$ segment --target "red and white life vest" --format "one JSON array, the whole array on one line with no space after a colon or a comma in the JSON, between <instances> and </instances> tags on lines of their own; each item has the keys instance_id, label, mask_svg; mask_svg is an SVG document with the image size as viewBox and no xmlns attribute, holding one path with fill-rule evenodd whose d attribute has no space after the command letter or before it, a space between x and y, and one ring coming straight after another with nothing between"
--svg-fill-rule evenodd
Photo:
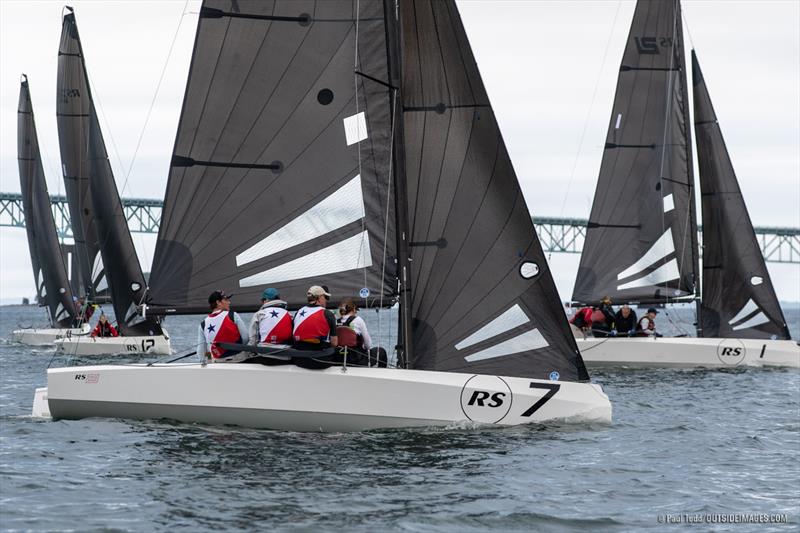
<instances>
[{"instance_id":1,"label":"red and white life vest","mask_svg":"<svg viewBox=\"0 0 800 533\"><path fill-rule=\"evenodd\" d=\"M260 310L259 327L260 342L274 344L285 344L291 342L293 331L292 322L292 318L286 309L279 307L268 307Z\"/></svg>"},{"instance_id":2,"label":"red and white life vest","mask_svg":"<svg viewBox=\"0 0 800 533\"><path fill-rule=\"evenodd\" d=\"M331 333L329 325L325 315L325 308L317 306L305 306L298 310L294 317L293 335L295 342L306 341L311 341L316 342L329 340Z\"/></svg>"},{"instance_id":3,"label":"red and white life vest","mask_svg":"<svg viewBox=\"0 0 800 533\"><path fill-rule=\"evenodd\" d=\"M203 321L203 330L206 340L208 346L213 358L217 359L227 355L227 351L219 347L216 343L220 342L235 343L241 343L242 339L238 328L232 317L227 311L221 311L208 315Z\"/></svg>"}]
</instances>

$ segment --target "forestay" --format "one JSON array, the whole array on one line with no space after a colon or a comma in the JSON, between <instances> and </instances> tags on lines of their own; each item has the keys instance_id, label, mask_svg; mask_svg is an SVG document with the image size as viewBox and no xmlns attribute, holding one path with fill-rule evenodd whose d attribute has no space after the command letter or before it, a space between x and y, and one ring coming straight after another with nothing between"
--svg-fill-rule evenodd
<instances>
[{"instance_id":1,"label":"forestay","mask_svg":"<svg viewBox=\"0 0 800 533\"><path fill-rule=\"evenodd\" d=\"M23 76L21 83L18 108L18 160L25 224L37 293L37 300L40 305L47 305L52 325L64 328L72 327L75 317L75 310L72 299L72 292L61 252L41 158L27 77Z\"/></svg>"},{"instance_id":2,"label":"forestay","mask_svg":"<svg viewBox=\"0 0 800 533\"><path fill-rule=\"evenodd\" d=\"M770 338L790 339L789 332L753 229L695 52L691 51L694 94L694 110L703 222L703 277L701 317L702 337Z\"/></svg>"},{"instance_id":3,"label":"forestay","mask_svg":"<svg viewBox=\"0 0 800 533\"><path fill-rule=\"evenodd\" d=\"M75 247L77 270L72 273L73 288L79 297L88 296L94 299L107 288L95 226L95 216L92 205L87 145L91 118L97 118L85 68L83 53L74 13L71 8L65 6L58 56L57 92L56 99L57 121L63 174Z\"/></svg>"},{"instance_id":4,"label":"forestay","mask_svg":"<svg viewBox=\"0 0 800 533\"><path fill-rule=\"evenodd\" d=\"M693 294L695 290L696 254L696 225L692 189L693 183L690 129L680 6L678 0L638 1L622 62L600 172L579 269L572 299L577 302L595 303L609 295L614 302L664 302Z\"/></svg>"},{"instance_id":5,"label":"forestay","mask_svg":"<svg viewBox=\"0 0 800 533\"><path fill-rule=\"evenodd\" d=\"M551 274L505 146L454 1L415 0L399 3L403 48L403 107L405 163L410 231L413 368L566 380L585 380L589 378L567 323Z\"/></svg>"},{"instance_id":6,"label":"forestay","mask_svg":"<svg viewBox=\"0 0 800 533\"><path fill-rule=\"evenodd\" d=\"M384 305L391 305L397 290L394 243L394 200L390 193L391 124L383 0L282 1L207 0L201 8L190 72L174 149L151 277L152 304L170 308L167 313L205 310L209 293L219 288L236 294L237 310L257 309L264 286L276 287L293 308L305 304L308 285L326 284L335 298L370 294L362 306L374 306L382 294Z\"/></svg>"}]
</instances>

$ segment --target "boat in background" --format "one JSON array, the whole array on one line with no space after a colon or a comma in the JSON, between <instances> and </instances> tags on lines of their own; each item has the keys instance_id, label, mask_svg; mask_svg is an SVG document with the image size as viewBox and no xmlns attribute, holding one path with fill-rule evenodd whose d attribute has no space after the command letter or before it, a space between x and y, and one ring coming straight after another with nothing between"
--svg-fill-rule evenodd
<instances>
[{"instance_id":1,"label":"boat in background","mask_svg":"<svg viewBox=\"0 0 800 533\"><path fill-rule=\"evenodd\" d=\"M35 414L68 420L88 417L149 418L306 431L344 431L471 422L504 425L558 421L611 422L611 403L598 385L592 384L573 338L454 1L339 0L315 3L311 15L301 3L269 1L242 4L236 0L207 0L202 4L153 265L147 313L190 313L205 309L209 291L235 287L236 299L255 309L264 286L274 286L295 310L305 304L308 285L326 284L337 299L359 294L361 307L387 308L399 303L399 368L358 367L345 363L314 371L291 364L158 364L48 369L46 388L36 390Z\"/></svg>"},{"instance_id":2,"label":"boat in background","mask_svg":"<svg viewBox=\"0 0 800 533\"><path fill-rule=\"evenodd\" d=\"M96 238L97 250L95 264L100 265L100 275L85 277L83 286L91 287L90 296L104 289L110 296L117 322L118 337L97 338L83 335L73 335L59 339L56 343L58 352L73 355L97 355L127 353L170 354L170 341L157 316L141 317L136 307L146 302L146 284L130 233L106 150L89 85L83 52L74 13L71 8L65 8L58 58L58 101L59 129L65 173L65 181L78 189L74 194L79 200L78 226L73 228L73 233L94 231ZM76 249L81 248L76 238Z\"/></svg>"},{"instance_id":3,"label":"boat in background","mask_svg":"<svg viewBox=\"0 0 800 533\"><path fill-rule=\"evenodd\" d=\"M703 218L702 298L695 205L692 145L680 2L676 0L658 2L638 1L623 58L595 196L572 300L580 304L599 304L606 295L616 304L627 303L657 305L697 301L697 337L655 338L608 337L577 339L584 359L589 366L674 367L784 366L800 367L800 346L792 340L756 238L695 52L692 56L695 126Z\"/></svg>"},{"instance_id":4,"label":"boat in background","mask_svg":"<svg viewBox=\"0 0 800 533\"><path fill-rule=\"evenodd\" d=\"M11 331L10 340L24 344L40 346L52 345L55 340L70 336L88 333L88 323L74 327L78 322L73 296L59 242L40 153L32 104L27 76L23 74L21 79L18 109L18 162L25 224L37 295L37 302L47 308L50 325L44 328L25 328Z\"/></svg>"}]
</instances>

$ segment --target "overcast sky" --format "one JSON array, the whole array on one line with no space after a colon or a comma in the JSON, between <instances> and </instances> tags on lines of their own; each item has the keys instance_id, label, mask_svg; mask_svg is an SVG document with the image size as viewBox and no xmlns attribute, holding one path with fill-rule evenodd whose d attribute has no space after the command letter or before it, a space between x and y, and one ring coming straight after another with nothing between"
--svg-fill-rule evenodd
<instances>
[{"instance_id":1,"label":"overcast sky","mask_svg":"<svg viewBox=\"0 0 800 533\"><path fill-rule=\"evenodd\" d=\"M535 216L589 217L621 57L635 5L634 1L572 0L459 0L458 4L485 83L530 209ZM686 47L695 47L754 225L800 227L800 0L683 0ZM95 98L117 182L124 197L162 198L187 74L200 2L180 0L139 1L73 0ZM63 4L47 0L0 0L0 192L19 192L16 152L16 110L21 72L29 78L50 194L63 194L55 116L56 65ZM7 303L35 293L23 229L1 228L0 233L0 301ZM768 264L780 299L800 302L800 266ZM562 298L569 298L577 269L578 255L553 254L551 262ZM155 236L134 235L144 268L149 270ZM167 68L146 128L145 124L165 62Z\"/></svg>"}]
</instances>

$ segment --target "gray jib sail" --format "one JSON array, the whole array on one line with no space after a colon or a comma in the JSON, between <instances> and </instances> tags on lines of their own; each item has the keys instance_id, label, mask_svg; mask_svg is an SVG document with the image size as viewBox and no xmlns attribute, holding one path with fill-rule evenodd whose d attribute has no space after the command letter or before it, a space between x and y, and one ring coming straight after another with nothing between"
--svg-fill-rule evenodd
<instances>
[{"instance_id":1,"label":"gray jib sail","mask_svg":"<svg viewBox=\"0 0 800 533\"><path fill-rule=\"evenodd\" d=\"M386 306L396 291L394 229L385 222L395 220L390 188L391 124L383 0L281 1L216 0L204 2L200 14L190 71L173 155L150 283L152 302L184 313L207 308L208 294L217 289L235 293L237 310L257 309L264 287L276 287L293 308L305 303L309 285L327 285L335 299L358 295L362 287L371 291L367 305L376 305L382 288Z\"/></svg>"},{"instance_id":2,"label":"gray jib sail","mask_svg":"<svg viewBox=\"0 0 800 533\"><path fill-rule=\"evenodd\" d=\"M641 0L637 4L621 66L599 177L573 295L574 302L596 303L607 295L615 302L663 302L692 294L695 290L696 254L696 224L693 203L690 130L680 7L677 0Z\"/></svg>"},{"instance_id":3,"label":"gray jib sail","mask_svg":"<svg viewBox=\"0 0 800 533\"><path fill-rule=\"evenodd\" d=\"M74 287L78 295L97 299L99 293L106 286L92 210L88 157L88 142L90 119L96 115L89 87L82 48L74 15L70 7L63 18L61 39L59 44L56 106L58 130L63 174L73 234L78 271L72 274Z\"/></svg>"},{"instance_id":4,"label":"gray jib sail","mask_svg":"<svg viewBox=\"0 0 800 533\"><path fill-rule=\"evenodd\" d=\"M703 217L703 277L701 319L702 335L706 337L774 338L790 339L790 335L759 246L738 183L696 55L692 50L695 125Z\"/></svg>"},{"instance_id":5,"label":"gray jib sail","mask_svg":"<svg viewBox=\"0 0 800 533\"><path fill-rule=\"evenodd\" d=\"M403 43L403 89L405 153L410 231L413 349L411 364L414 368L549 379L584 380L589 378L565 317L560 300L466 36L454 1L416 0L399 4Z\"/></svg>"},{"instance_id":6,"label":"gray jib sail","mask_svg":"<svg viewBox=\"0 0 800 533\"><path fill-rule=\"evenodd\" d=\"M29 247L37 290L37 298L40 305L47 305L52 324L62 327L71 327L75 318L75 310L72 299L72 292L60 250L55 222L53 216L38 144L38 140L27 78L21 82L18 110L18 162L24 214Z\"/></svg>"},{"instance_id":7,"label":"gray jib sail","mask_svg":"<svg viewBox=\"0 0 800 533\"><path fill-rule=\"evenodd\" d=\"M146 284L131 236L105 147L97 117L93 115L89 121L88 158L92 206L102 259L107 269L106 274L112 302L120 333L127 336L140 335L156 335L162 333L158 319L150 316L146 318L139 315L138 306L145 302L146 292Z\"/></svg>"}]
</instances>

